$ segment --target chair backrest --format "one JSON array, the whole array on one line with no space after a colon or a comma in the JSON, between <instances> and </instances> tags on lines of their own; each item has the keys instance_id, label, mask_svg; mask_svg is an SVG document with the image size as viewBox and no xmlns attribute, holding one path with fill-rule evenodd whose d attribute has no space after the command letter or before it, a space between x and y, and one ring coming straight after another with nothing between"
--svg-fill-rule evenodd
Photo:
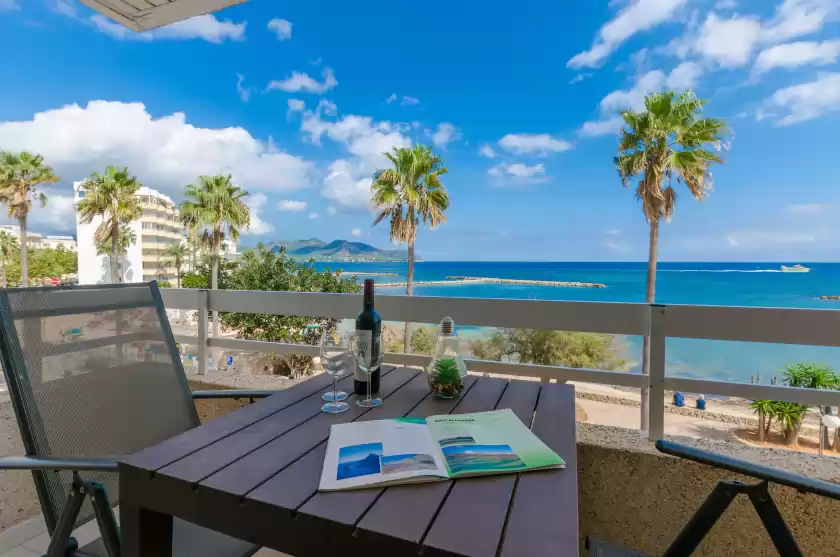
<instances>
[{"instance_id":1,"label":"chair backrest","mask_svg":"<svg viewBox=\"0 0 840 557\"><path fill-rule=\"evenodd\" d=\"M199 420L157 285L153 283L0 290L0 346L3 367L26 451L30 456L81 457L117 457L131 454L198 425ZM64 505L72 477L70 472L36 472L34 476L44 516L51 532ZM84 478L104 483L112 503L116 504L119 498L117 474L89 474ZM76 524L84 523L94 515L87 502Z\"/></svg>"}]
</instances>

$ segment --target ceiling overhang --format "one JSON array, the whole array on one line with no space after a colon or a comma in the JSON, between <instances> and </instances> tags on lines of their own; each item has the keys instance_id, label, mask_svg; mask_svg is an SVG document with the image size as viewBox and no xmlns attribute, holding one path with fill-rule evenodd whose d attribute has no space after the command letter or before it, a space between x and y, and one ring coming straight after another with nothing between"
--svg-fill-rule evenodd
<instances>
[{"instance_id":1,"label":"ceiling overhang","mask_svg":"<svg viewBox=\"0 0 840 557\"><path fill-rule=\"evenodd\" d=\"M111 19L135 31L140 32L167 25L193 17L210 13L238 4L246 2L248 0L80 0L83 4Z\"/></svg>"}]
</instances>

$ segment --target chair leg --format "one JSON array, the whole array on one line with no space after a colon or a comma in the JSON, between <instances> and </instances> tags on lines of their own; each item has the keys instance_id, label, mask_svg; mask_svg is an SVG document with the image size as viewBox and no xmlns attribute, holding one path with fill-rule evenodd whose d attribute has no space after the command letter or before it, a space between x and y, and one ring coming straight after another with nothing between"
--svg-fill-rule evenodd
<instances>
[{"instance_id":1,"label":"chair leg","mask_svg":"<svg viewBox=\"0 0 840 557\"><path fill-rule=\"evenodd\" d=\"M119 531L114 514L113 509L108 499L105 487L99 483L90 483L89 485L92 503L102 539L109 557L121 557L121 549Z\"/></svg>"},{"instance_id":2,"label":"chair leg","mask_svg":"<svg viewBox=\"0 0 840 557\"><path fill-rule=\"evenodd\" d=\"M65 506L54 530L45 557L67 557L72 555L78 548L78 543L71 535L82 505L85 499L85 488L77 474L74 472L74 477L68 497Z\"/></svg>"}]
</instances>

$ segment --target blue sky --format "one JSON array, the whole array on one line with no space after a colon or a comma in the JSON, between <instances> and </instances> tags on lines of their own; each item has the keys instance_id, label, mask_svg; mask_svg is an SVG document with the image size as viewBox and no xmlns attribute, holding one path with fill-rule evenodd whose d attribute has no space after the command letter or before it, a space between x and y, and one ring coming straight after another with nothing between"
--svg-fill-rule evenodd
<instances>
[{"instance_id":1,"label":"blue sky","mask_svg":"<svg viewBox=\"0 0 840 557\"><path fill-rule=\"evenodd\" d=\"M381 151L418 142L435 145L450 171L444 180L453 200L447 226L419 233L418 254L428 260L645 260L648 228L631 190L623 190L612 164L617 142L615 111L638 105L646 91L690 87L708 101L707 114L728 119L734 134L724 164L714 170L715 191L701 204L682 194L674 220L662 229L662 260L836 260L840 254L840 177L838 128L840 115L840 0L627 0L572 2L425 2L423 6L380 0L358 3L257 0L142 35L132 33L71 0L0 0L0 51L15 55L0 58L0 149L42 152L64 180L47 191L52 202L33 215L31 227L42 232L75 233L70 185L109 164L126 165L145 184L175 197L197 175L229 171L249 193L255 219L242 244L309 237L354 239L387 248L387 228L372 226L367 189L372 172L383 165Z\"/></svg>"}]
</instances>

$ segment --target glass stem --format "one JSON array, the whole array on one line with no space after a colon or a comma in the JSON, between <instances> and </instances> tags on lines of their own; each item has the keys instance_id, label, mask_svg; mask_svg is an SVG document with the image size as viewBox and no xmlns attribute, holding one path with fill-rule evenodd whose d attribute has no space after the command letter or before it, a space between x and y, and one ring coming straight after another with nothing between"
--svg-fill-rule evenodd
<instances>
[{"instance_id":1,"label":"glass stem","mask_svg":"<svg viewBox=\"0 0 840 557\"><path fill-rule=\"evenodd\" d=\"M368 373L367 390L367 401L370 402L372 401L372 373Z\"/></svg>"},{"instance_id":2,"label":"glass stem","mask_svg":"<svg viewBox=\"0 0 840 557\"><path fill-rule=\"evenodd\" d=\"M334 403L338 402L337 397L337 376L333 374L333 380L334 378L333 385L333 403Z\"/></svg>"}]
</instances>

